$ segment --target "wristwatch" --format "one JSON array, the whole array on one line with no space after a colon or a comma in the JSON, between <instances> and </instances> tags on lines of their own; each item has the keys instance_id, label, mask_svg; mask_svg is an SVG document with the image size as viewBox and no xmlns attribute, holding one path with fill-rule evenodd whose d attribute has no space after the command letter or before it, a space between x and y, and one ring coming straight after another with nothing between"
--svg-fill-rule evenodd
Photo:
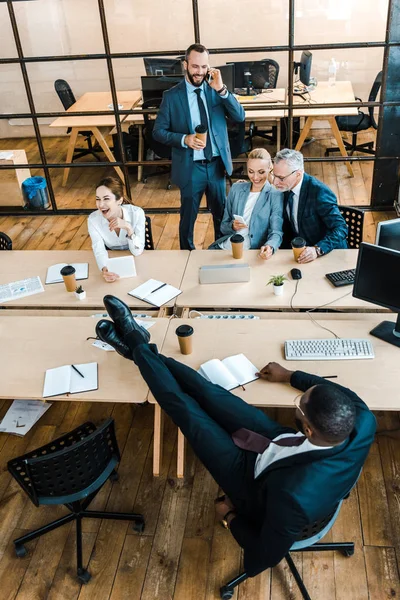
<instances>
[{"instance_id":1,"label":"wristwatch","mask_svg":"<svg viewBox=\"0 0 400 600\"><path fill-rule=\"evenodd\" d=\"M319 257L323 255L323 252L319 246L315 245L314 247L316 250L317 256Z\"/></svg>"},{"instance_id":2,"label":"wristwatch","mask_svg":"<svg viewBox=\"0 0 400 600\"><path fill-rule=\"evenodd\" d=\"M227 91L227 86L224 84L222 88L216 92L220 95L224 95L228 90Z\"/></svg>"},{"instance_id":3,"label":"wristwatch","mask_svg":"<svg viewBox=\"0 0 400 600\"><path fill-rule=\"evenodd\" d=\"M230 528L229 524L227 520L227 518L230 514L234 514L236 512L233 510L229 510L225 515L223 519L222 518L221 523L224 528L229 530Z\"/></svg>"}]
</instances>

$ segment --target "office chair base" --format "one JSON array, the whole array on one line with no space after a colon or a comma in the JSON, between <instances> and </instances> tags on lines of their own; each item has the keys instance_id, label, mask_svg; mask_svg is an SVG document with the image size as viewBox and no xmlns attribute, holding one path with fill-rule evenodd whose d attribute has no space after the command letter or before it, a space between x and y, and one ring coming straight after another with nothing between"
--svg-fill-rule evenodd
<instances>
[{"instance_id":1,"label":"office chair base","mask_svg":"<svg viewBox=\"0 0 400 600\"><path fill-rule=\"evenodd\" d=\"M95 150L87 149L79 149L75 151L74 152L73 157L72 161L73 161L79 158L89 155L91 155L95 157L97 161L101 162L103 160ZM100 147L98 151L101 151Z\"/></svg>"},{"instance_id":2,"label":"office chair base","mask_svg":"<svg viewBox=\"0 0 400 600\"><path fill-rule=\"evenodd\" d=\"M368 142L360 144L356 144L350 143L345 140L343 140L344 145L346 150L350 151L349 154L351 156L356 152L361 152L363 153L375 155L375 151L373 147L375 142ZM340 152L340 149L337 147L332 147L325 150L325 156L328 157L331 153Z\"/></svg>"},{"instance_id":3,"label":"office chair base","mask_svg":"<svg viewBox=\"0 0 400 600\"><path fill-rule=\"evenodd\" d=\"M77 578L81 584L86 584L90 581L91 577L91 574L85 569L78 569L77 574Z\"/></svg>"},{"instance_id":4,"label":"office chair base","mask_svg":"<svg viewBox=\"0 0 400 600\"><path fill-rule=\"evenodd\" d=\"M28 552L26 548L23 544L15 544L15 542L14 541L15 547L15 552L18 558L24 558L28 553Z\"/></svg>"}]
</instances>

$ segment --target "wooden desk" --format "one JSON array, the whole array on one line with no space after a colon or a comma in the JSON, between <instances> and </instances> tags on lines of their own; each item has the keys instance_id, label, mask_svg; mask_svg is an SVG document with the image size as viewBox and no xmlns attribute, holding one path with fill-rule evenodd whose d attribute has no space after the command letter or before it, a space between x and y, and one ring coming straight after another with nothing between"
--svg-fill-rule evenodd
<instances>
[{"instance_id":1,"label":"wooden desk","mask_svg":"<svg viewBox=\"0 0 400 600\"><path fill-rule=\"evenodd\" d=\"M25 150L6 150L3 152L12 152L12 157L9 159L4 159L0 158L0 163L24 164L28 164L28 162ZM8 182L1 184L2 195L0 201L1 206L14 206L16 203L14 197L15 193L13 189L8 190L9 187ZM24 180L31 177L30 169L16 169L15 173L21 193L19 202L23 207L25 204L21 189Z\"/></svg>"},{"instance_id":2,"label":"wooden desk","mask_svg":"<svg viewBox=\"0 0 400 600\"><path fill-rule=\"evenodd\" d=\"M98 268L91 250L83 251L28 251L18 250L1 253L0 285L39 275L46 292L0 304L0 308L28 308L49 309L66 308L79 310L86 309L99 309L104 312L103 297L107 294L115 295L125 301L131 308L154 309L151 305L129 295L128 292L151 278L158 279L180 288L189 255L189 251L174 250L144 251L142 255L135 257L135 262L137 273L136 277L121 279L111 284L105 282ZM63 283L45 285L47 268L52 265L62 263L75 263L78 262L89 262L89 278L80 282L87 293L87 298L82 301L75 298L75 294L67 292ZM109 252L110 257L128 255L128 252ZM166 306L173 306L175 301L171 300Z\"/></svg>"},{"instance_id":3,"label":"wooden desk","mask_svg":"<svg viewBox=\"0 0 400 600\"><path fill-rule=\"evenodd\" d=\"M321 376L328 375L339 375L334 381L355 391L368 405L372 410L400 410L400 396L398 388L400 349L370 335L369 331L384 319L395 322L395 315L366 314L353 320L349 318L331 318L326 314L314 316L323 325L330 328L340 337L367 338L372 342L376 357L371 360L293 361L285 361L284 356L284 340L289 339L321 339L333 336L312 323L310 319L301 318L281 319L277 320L273 318L254 321L212 321L197 319L176 319L170 323L162 348L162 353L196 369L203 363L213 358L223 359L234 354L244 353L259 370L270 361L278 362L291 370L304 370ZM252 405L260 407L293 407L293 401L297 391L289 385L269 383L260 379L247 385L245 391L240 388L234 389L233 393ZM180 353L175 333L176 326L188 323L194 327L193 346L193 353L186 357ZM179 432L178 443L178 476L183 477L184 455L184 436ZM156 404L155 448L157 437L162 440L162 411ZM159 445L160 451L156 458L161 459L161 440ZM155 464L154 471L159 473L159 465ZM149 401L156 402L150 394Z\"/></svg>"},{"instance_id":4,"label":"wooden desk","mask_svg":"<svg viewBox=\"0 0 400 600\"><path fill-rule=\"evenodd\" d=\"M110 111L110 115L94 116L59 117L49 126L54 127L72 128L68 148L66 162L71 163L79 131L91 131L93 135L110 161L115 163L115 158L110 149L105 138L116 125L114 114ZM68 113L91 111L109 110L108 105L112 103L111 92L87 92L77 102L66 111ZM141 99L141 91L123 91L117 93L118 103L123 105L123 109L131 109L138 104ZM64 173L62 185L66 185L70 169L68 167L64 169ZM115 169L122 181L124 180L122 170L116 166ZM126 119L126 115L121 116L121 123Z\"/></svg>"},{"instance_id":5,"label":"wooden desk","mask_svg":"<svg viewBox=\"0 0 400 600\"><path fill-rule=\"evenodd\" d=\"M357 115L358 111L357 107L316 109L310 108L301 108L302 105L332 103L343 103L347 102L351 103L355 101L354 93L352 85L350 81L338 81L334 86L330 86L328 82L319 82L316 88L310 94L310 100L305 100L301 97L297 96L294 97L294 103L300 107L293 110L293 116L298 117L305 117L305 124L294 150L300 150L308 134L315 119L328 120L339 149L342 156L348 157L348 155L335 119L336 116L351 115ZM351 177L355 176L350 163L346 162L346 166Z\"/></svg>"},{"instance_id":6,"label":"wooden desk","mask_svg":"<svg viewBox=\"0 0 400 600\"><path fill-rule=\"evenodd\" d=\"M85 340L90 336L95 336L95 326L98 320L88 316L66 317L31 317L17 318L0 316L0 336L4 350L0 364L0 398L30 399L42 399L45 370L67 364L91 362L98 362L99 389L94 391L54 397L48 401L67 400L98 402L118 402L139 403L145 401L148 393L148 388L133 362L124 359L115 352L107 352L93 346L93 340ZM152 340L161 346L169 323L169 319L156 319L151 331Z\"/></svg>"},{"instance_id":7,"label":"wooden desk","mask_svg":"<svg viewBox=\"0 0 400 600\"><path fill-rule=\"evenodd\" d=\"M299 265L294 260L292 250L280 250L268 261L259 258L259 250L247 250L240 261L234 259L229 251L221 250L191 251L181 287L183 292L176 300L176 306L194 308L223 308L285 310L291 310L290 301L295 290L296 282L291 279L290 270L294 267L300 267L303 276L299 282L297 292L293 300L293 308L315 308L335 300L328 308L346 310L383 310L374 305L352 297L351 293L343 298L340 298L353 290L351 286L336 288L326 279L324 274L356 267L358 251L350 250L336 250L310 263ZM251 270L251 280L245 283L199 284L199 267L204 265L241 263L249 263ZM271 276L284 273L287 277L283 296L274 296L271 285L266 285Z\"/></svg>"}]
</instances>

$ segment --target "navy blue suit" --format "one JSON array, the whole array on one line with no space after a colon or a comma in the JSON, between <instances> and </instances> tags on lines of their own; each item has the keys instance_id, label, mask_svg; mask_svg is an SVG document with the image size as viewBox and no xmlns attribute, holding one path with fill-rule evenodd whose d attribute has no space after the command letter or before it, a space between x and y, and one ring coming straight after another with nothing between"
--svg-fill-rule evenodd
<instances>
[{"instance_id":1,"label":"navy blue suit","mask_svg":"<svg viewBox=\"0 0 400 600\"><path fill-rule=\"evenodd\" d=\"M282 248L291 248L290 242L294 237L299 236L305 239L307 246L319 246L325 255L333 249L343 249L348 248L347 239L347 225L339 210L335 194L323 183L314 177L304 173L303 181L301 186L297 216L298 232L293 231L286 209L289 192L284 193L284 208L283 213L284 219Z\"/></svg>"},{"instance_id":2,"label":"navy blue suit","mask_svg":"<svg viewBox=\"0 0 400 600\"><path fill-rule=\"evenodd\" d=\"M273 439L283 433L293 433L294 429L283 426L269 418L261 411L219 386L209 382L188 366L159 354L155 345L140 344L133 352L133 358L156 400L182 431L198 457L234 504L237 515L231 522L231 532L244 551L244 566L248 575L252 576L279 563L307 525L330 514L342 498L350 491L357 479L373 441L376 427L375 418L364 402L354 392L340 386L342 390L352 398L356 409L355 427L349 437L341 444L332 448L311 451L286 457L273 463L254 480L256 453L239 449L232 441L231 434L242 426ZM291 377L291 386L304 391L317 384L334 385L338 384L297 370ZM268 383L264 392L268 394Z\"/></svg>"},{"instance_id":3,"label":"navy blue suit","mask_svg":"<svg viewBox=\"0 0 400 600\"><path fill-rule=\"evenodd\" d=\"M190 112L185 80L163 94L163 98L153 130L153 136L155 140L172 147L172 164L171 181L181 189L181 217L179 230L181 249L194 249L193 236L194 225L202 196L206 192L207 204L213 215L215 234L216 238L220 236L220 225L222 220L226 195L224 167L228 174L232 174L232 163L225 115L227 114L234 120L239 122L244 120L245 116L244 110L230 92L226 98L222 98L208 85L203 83L207 104L209 122L220 156L209 163L193 160L193 149L182 147L182 136L194 133Z\"/></svg>"}]
</instances>

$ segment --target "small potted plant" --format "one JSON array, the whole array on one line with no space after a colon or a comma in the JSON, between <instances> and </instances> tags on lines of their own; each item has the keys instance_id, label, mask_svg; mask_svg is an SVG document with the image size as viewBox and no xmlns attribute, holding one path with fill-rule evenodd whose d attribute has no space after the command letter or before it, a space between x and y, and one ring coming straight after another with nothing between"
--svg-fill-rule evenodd
<instances>
[{"instance_id":1,"label":"small potted plant","mask_svg":"<svg viewBox=\"0 0 400 600\"><path fill-rule=\"evenodd\" d=\"M86 293L83 289L81 285L80 285L76 288L75 293L76 299L83 300L86 298Z\"/></svg>"},{"instance_id":2,"label":"small potted plant","mask_svg":"<svg viewBox=\"0 0 400 600\"><path fill-rule=\"evenodd\" d=\"M270 278L270 279L267 284L267 285L272 284L273 286L273 290L274 294L278 296L283 294L284 285L284 281L287 280L287 277L283 275L275 275Z\"/></svg>"}]
</instances>

